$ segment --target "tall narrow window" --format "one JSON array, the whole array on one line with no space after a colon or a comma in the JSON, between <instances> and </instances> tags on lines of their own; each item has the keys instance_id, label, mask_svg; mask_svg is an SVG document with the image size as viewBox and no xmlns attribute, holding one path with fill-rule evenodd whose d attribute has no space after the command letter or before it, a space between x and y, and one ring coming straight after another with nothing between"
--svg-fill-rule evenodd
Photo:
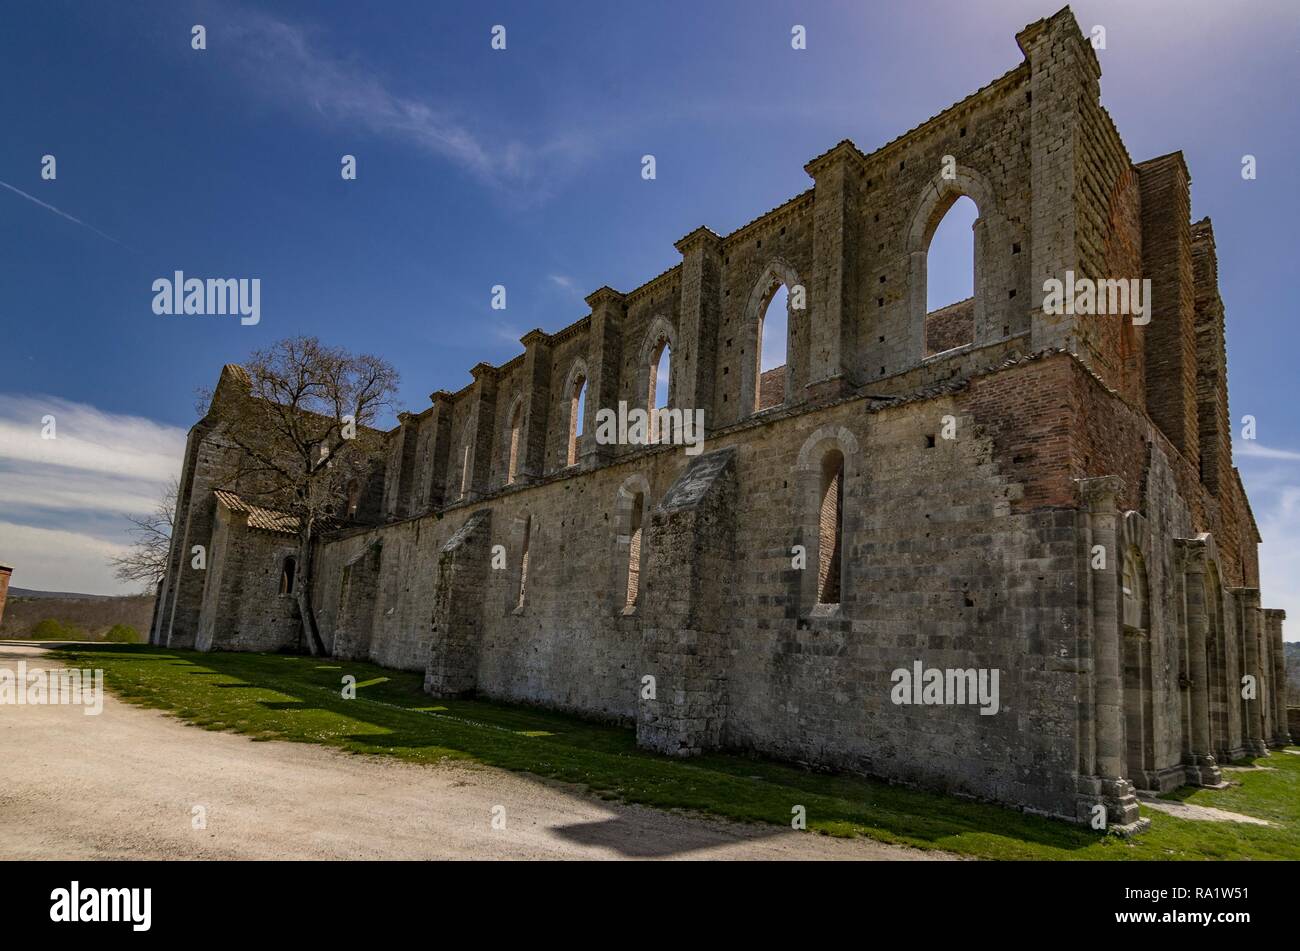
<instances>
[{"instance_id":1,"label":"tall narrow window","mask_svg":"<svg viewBox=\"0 0 1300 951\"><path fill-rule=\"evenodd\" d=\"M624 610L628 611L634 608L638 602L642 552L644 495L637 492L632 504L630 529L626 596Z\"/></svg>"},{"instance_id":2,"label":"tall narrow window","mask_svg":"<svg viewBox=\"0 0 1300 951\"><path fill-rule=\"evenodd\" d=\"M506 483L510 484L514 483L518 472L519 454L519 447L522 411L522 400L518 400L511 414L509 425L509 440Z\"/></svg>"},{"instance_id":3,"label":"tall narrow window","mask_svg":"<svg viewBox=\"0 0 1300 951\"><path fill-rule=\"evenodd\" d=\"M531 515L525 521L522 549L520 563L520 576L517 601L517 609L522 609L525 603L529 557L529 550L531 530Z\"/></svg>"},{"instance_id":4,"label":"tall narrow window","mask_svg":"<svg viewBox=\"0 0 1300 951\"><path fill-rule=\"evenodd\" d=\"M669 385L671 369L671 347L668 341L665 339L660 341L652 353L649 378L649 392L647 396L647 407L652 410L667 407L669 399Z\"/></svg>"},{"instance_id":5,"label":"tall narrow window","mask_svg":"<svg viewBox=\"0 0 1300 951\"><path fill-rule=\"evenodd\" d=\"M975 241L974 228L979 218L979 210L972 198L961 196L949 207L931 236L926 259L926 316L925 320L926 352L931 355L970 343L974 341L975 285Z\"/></svg>"},{"instance_id":6,"label":"tall narrow window","mask_svg":"<svg viewBox=\"0 0 1300 951\"><path fill-rule=\"evenodd\" d=\"M650 414L649 437L651 442L659 442L659 414L655 411L667 408L669 404L671 371L671 347L667 339L662 339L653 351L649 371L649 391L647 395L647 408Z\"/></svg>"},{"instance_id":7,"label":"tall narrow window","mask_svg":"<svg viewBox=\"0 0 1300 951\"><path fill-rule=\"evenodd\" d=\"M352 518L356 516L359 506L361 494L361 484L359 480L355 478L348 481L347 489L347 500L346 511L347 517Z\"/></svg>"},{"instance_id":8,"label":"tall narrow window","mask_svg":"<svg viewBox=\"0 0 1300 951\"><path fill-rule=\"evenodd\" d=\"M756 379L755 407L760 410L780 405L785 401L786 368L788 355L788 290L784 283L777 283L758 322L757 356L759 370Z\"/></svg>"},{"instance_id":9,"label":"tall narrow window","mask_svg":"<svg viewBox=\"0 0 1300 951\"><path fill-rule=\"evenodd\" d=\"M819 517L818 578L818 602L824 604L838 604L841 599L840 585L843 512L843 484L844 458L838 450L831 450L823 460Z\"/></svg>"},{"instance_id":10,"label":"tall narrow window","mask_svg":"<svg viewBox=\"0 0 1300 951\"><path fill-rule=\"evenodd\" d=\"M467 494L469 486L470 456L470 447L467 441L463 451L463 457L460 490L460 496L463 497Z\"/></svg>"},{"instance_id":11,"label":"tall narrow window","mask_svg":"<svg viewBox=\"0 0 1300 951\"><path fill-rule=\"evenodd\" d=\"M279 592L282 596L294 593L296 571L296 560L293 556L289 556L284 559L280 581Z\"/></svg>"},{"instance_id":12,"label":"tall narrow window","mask_svg":"<svg viewBox=\"0 0 1300 951\"><path fill-rule=\"evenodd\" d=\"M579 376L574 382L570 397L569 416L569 431L566 464L571 466L576 464L578 460L578 449L579 441L584 429L586 381L584 377Z\"/></svg>"}]
</instances>

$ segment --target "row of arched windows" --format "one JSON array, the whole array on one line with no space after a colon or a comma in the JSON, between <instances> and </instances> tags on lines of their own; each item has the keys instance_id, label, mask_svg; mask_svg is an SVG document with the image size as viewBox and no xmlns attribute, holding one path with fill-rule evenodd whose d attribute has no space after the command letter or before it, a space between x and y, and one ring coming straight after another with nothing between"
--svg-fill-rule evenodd
<instances>
[{"instance_id":1,"label":"row of arched windows","mask_svg":"<svg viewBox=\"0 0 1300 951\"><path fill-rule=\"evenodd\" d=\"M822 455L817 492L815 570L815 603L820 606L836 606L841 602L844 535L844 495L845 459L841 450L833 447ZM643 571L647 554L648 484L642 476L633 476L620 489L616 509L615 527L619 544L618 580L621 585L618 601L623 614L634 614L641 600ZM519 558L519 576L515 610L521 612L526 603L533 518L529 515L524 518Z\"/></svg>"},{"instance_id":2,"label":"row of arched windows","mask_svg":"<svg viewBox=\"0 0 1300 951\"><path fill-rule=\"evenodd\" d=\"M982 218L974 199L960 190L950 189L934 206L916 238L924 252L925 350L930 355L974 342L977 253L976 230ZM803 303L792 308L791 293L799 278L788 265L776 260L766 269L755 290L756 314L752 319L754 348L742 373L742 412L760 412L786 403L791 376L789 366L794 326L807 311ZM668 327L660 320L651 329L642 356L641 378L645 380L644 406L652 411L669 406L672 348ZM585 431L587 376L585 365L577 361L566 384L567 436L562 456L565 466L578 464L581 439ZM520 472L524 401L517 397L508 414L504 465L506 485L516 483ZM460 493L464 497L470 485L470 452L467 440L463 451ZM879 296L876 303L883 307L886 297Z\"/></svg>"}]
</instances>

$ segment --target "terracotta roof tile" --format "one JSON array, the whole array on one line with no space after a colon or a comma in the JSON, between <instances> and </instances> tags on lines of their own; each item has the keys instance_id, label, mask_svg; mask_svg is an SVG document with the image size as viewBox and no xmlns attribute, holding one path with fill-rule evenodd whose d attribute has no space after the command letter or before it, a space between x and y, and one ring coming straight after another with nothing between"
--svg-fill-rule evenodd
<instances>
[{"instance_id":1,"label":"terracotta roof tile","mask_svg":"<svg viewBox=\"0 0 1300 951\"><path fill-rule=\"evenodd\" d=\"M249 528L279 533L296 534L298 527L298 517L278 511L257 506L247 502L235 493L224 490L214 490L214 494L220 503L233 512L247 515L246 523Z\"/></svg>"}]
</instances>

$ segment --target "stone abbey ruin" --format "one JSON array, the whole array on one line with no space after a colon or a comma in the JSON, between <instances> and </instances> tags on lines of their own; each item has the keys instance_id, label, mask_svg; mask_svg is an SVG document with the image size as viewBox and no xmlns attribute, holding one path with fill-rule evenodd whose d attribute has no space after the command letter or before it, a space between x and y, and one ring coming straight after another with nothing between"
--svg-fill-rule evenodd
<instances>
[{"instance_id":1,"label":"stone abbey ruin","mask_svg":"<svg viewBox=\"0 0 1300 951\"><path fill-rule=\"evenodd\" d=\"M556 333L528 332L522 354L499 367L480 362L464 390L434 392L423 412L402 414L372 479L343 504L348 518L315 547L314 604L332 655L424 672L429 693L530 703L635 725L639 744L674 756L733 749L996 801L1079 822L1105 811L1110 828L1137 825L1137 791L1221 783L1220 764L1287 742L1281 612L1260 607L1256 525L1232 457L1224 330L1212 223L1191 220L1189 170L1178 152L1134 163L1100 100L1098 58L1067 7L1016 35L1024 60L1000 78L870 154L845 140L805 165L812 187L724 237L699 226L677 242L678 264L623 294L604 286L587 297L590 313ZM153 642L205 650L283 650L302 644L293 588L294 519L256 506L216 476L232 446L212 413L190 430L169 573L161 589ZM668 405L706 411L706 445L695 457L676 445L612 445L594 438L599 408L656 405L655 379L665 345L671 352ZM937 225L960 195L975 201L973 299L928 314L926 252ZM1147 317L1044 311L1044 283L1070 274L1094 280L1150 280ZM894 673L919 669L998 672L999 704L991 715L970 702L897 702ZM766 307L780 286L788 290L786 366L764 374L759 355ZM245 399L239 367L225 368L217 398ZM206 570L192 569L188 554L199 543L209 550Z\"/></svg>"}]
</instances>

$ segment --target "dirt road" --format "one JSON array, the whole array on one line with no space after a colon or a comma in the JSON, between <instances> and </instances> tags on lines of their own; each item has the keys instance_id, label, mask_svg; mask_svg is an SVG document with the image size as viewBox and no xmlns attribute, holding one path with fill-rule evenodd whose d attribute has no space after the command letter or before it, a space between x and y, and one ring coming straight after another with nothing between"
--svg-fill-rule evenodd
<instances>
[{"instance_id":1,"label":"dirt road","mask_svg":"<svg viewBox=\"0 0 1300 951\"><path fill-rule=\"evenodd\" d=\"M99 716L85 716L80 706L0 706L0 859L206 858L211 859L502 859L639 858L736 859L930 859L951 857L861 840L841 840L772 827L757 827L604 802L573 789L489 767L455 765L430 767L344 753L306 744L254 741L238 735L205 731L156 712L121 703L109 695ZM0 644L0 666L54 666L42 648ZM194 829L195 807L202 807L207 828ZM495 807L504 808L504 828L492 828Z\"/></svg>"}]
</instances>

